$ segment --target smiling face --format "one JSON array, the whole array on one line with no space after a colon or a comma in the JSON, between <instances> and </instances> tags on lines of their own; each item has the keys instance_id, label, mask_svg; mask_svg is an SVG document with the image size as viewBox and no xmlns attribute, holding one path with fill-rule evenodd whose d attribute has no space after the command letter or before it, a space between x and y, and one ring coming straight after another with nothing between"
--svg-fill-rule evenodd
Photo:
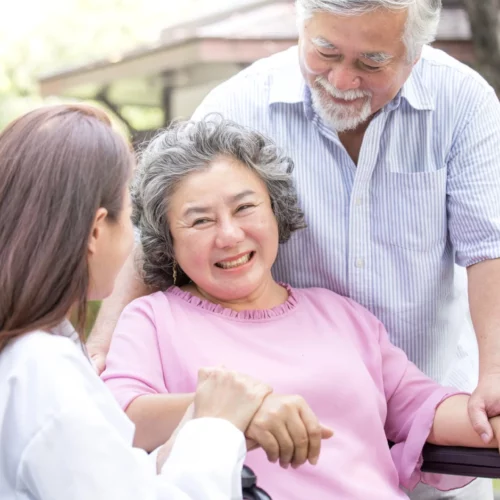
<instances>
[{"instance_id":1,"label":"smiling face","mask_svg":"<svg viewBox=\"0 0 500 500\"><path fill-rule=\"evenodd\" d=\"M190 174L181 182L170 199L167 215L170 230L172 235L177 263L196 285L202 294L215 302L250 302L252 297L275 285L271 273L271 268L276 258L278 249L278 228L267 189L263 181L250 169L233 159L221 157L204 170Z\"/></svg>"},{"instance_id":2,"label":"smiling face","mask_svg":"<svg viewBox=\"0 0 500 500\"><path fill-rule=\"evenodd\" d=\"M413 66L406 61L406 48L403 41L407 16L406 10L390 11L386 9L379 9L375 11L356 16L342 16L318 11L306 21L301 32L299 48L301 70L311 90L312 99L315 110L324 121L339 132L353 130L366 123L372 115L381 109L394 98L410 74Z\"/></svg>"}]
</instances>

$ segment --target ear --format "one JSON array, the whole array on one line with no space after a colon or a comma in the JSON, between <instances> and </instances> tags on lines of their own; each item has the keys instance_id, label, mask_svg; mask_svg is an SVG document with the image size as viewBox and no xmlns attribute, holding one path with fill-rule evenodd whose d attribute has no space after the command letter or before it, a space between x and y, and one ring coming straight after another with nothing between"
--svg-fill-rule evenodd
<instances>
[{"instance_id":1,"label":"ear","mask_svg":"<svg viewBox=\"0 0 500 500\"><path fill-rule=\"evenodd\" d=\"M89 255L93 255L96 253L99 242L101 239L105 229L106 220L108 213L107 209L103 208L99 208L95 216L88 244L88 251Z\"/></svg>"}]
</instances>

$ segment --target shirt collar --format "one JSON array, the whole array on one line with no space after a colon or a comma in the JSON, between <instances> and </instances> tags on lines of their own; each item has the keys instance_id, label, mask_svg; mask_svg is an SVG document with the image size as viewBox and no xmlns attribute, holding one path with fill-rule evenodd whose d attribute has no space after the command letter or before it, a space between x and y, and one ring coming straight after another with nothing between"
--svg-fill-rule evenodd
<instances>
[{"instance_id":1,"label":"shirt collar","mask_svg":"<svg viewBox=\"0 0 500 500\"><path fill-rule=\"evenodd\" d=\"M65 319L58 325L54 327L50 330L52 334L66 337L73 341L76 345L80 343L80 338L77 332L69 320Z\"/></svg>"},{"instance_id":2,"label":"shirt collar","mask_svg":"<svg viewBox=\"0 0 500 500\"><path fill-rule=\"evenodd\" d=\"M278 68L273 74L270 87L269 98L269 105L280 103L294 104L305 102L305 93L307 87L300 69L298 55L298 48L294 46L294 50L290 49L287 57L293 58L288 65Z\"/></svg>"},{"instance_id":3,"label":"shirt collar","mask_svg":"<svg viewBox=\"0 0 500 500\"><path fill-rule=\"evenodd\" d=\"M290 56L295 57L294 61L286 67L274 72L270 86L269 101L269 105L280 103L294 104L299 103L307 103L308 88L302 75L298 61L298 50L290 51ZM407 80L400 91L392 101L386 105L386 110L390 111L399 107L402 97L415 109L420 110L435 110L435 105L430 90L423 81L421 75L420 60L415 66Z\"/></svg>"},{"instance_id":4,"label":"shirt collar","mask_svg":"<svg viewBox=\"0 0 500 500\"><path fill-rule=\"evenodd\" d=\"M414 67L409 77L403 86L400 92L400 96L406 100L414 109L421 110L435 110L435 104L430 90L421 77L420 61Z\"/></svg>"}]
</instances>

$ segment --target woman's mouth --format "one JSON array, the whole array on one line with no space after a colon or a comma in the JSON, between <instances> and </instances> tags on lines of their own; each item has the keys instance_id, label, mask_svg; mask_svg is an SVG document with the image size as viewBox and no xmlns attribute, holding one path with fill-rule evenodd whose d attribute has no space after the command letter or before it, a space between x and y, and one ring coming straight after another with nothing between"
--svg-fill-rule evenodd
<instances>
[{"instance_id":1,"label":"woman's mouth","mask_svg":"<svg viewBox=\"0 0 500 500\"><path fill-rule=\"evenodd\" d=\"M255 253L253 251L237 258L232 260L226 260L218 262L214 265L222 269L231 269L239 267L249 262L253 257Z\"/></svg>"}]
</instances>

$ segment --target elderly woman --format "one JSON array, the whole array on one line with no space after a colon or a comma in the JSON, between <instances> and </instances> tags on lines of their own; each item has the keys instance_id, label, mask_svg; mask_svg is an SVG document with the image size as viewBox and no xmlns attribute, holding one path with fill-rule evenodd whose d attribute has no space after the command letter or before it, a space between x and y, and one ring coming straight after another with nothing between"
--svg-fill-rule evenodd
<instances>
[{"instance_id":1,"label":"elderly woman","mask_svg":"<svg viewBox=\"0 0 500 500\"><path fill-rule=\"evenodd\" d=\"M443 445L484 446L470 424L467 412L468 396L440 386L421 373L401 350L390 344L384 326L361 306L326 289L296 289L274 280L271 270L280 246L305 225L291 178L292 162L262 135L212 115L199 122L178 123L160 134L145 151L133 186L134 218L141 235L144 280L160 291L134 301L125 309L115 331L103 378L137 427L136 444L150 450L167 438L192 400L199 367L220 364L261 379L275 388L276 393L267 397L246 431L247 443L254 450L247 461L274 499L374 499L393 500L407 498L400 485L410 489L422 480L446 490L465 485L470 479L424 475L419 469L421 450L426 441ZM315 259L305 247L299 259ZM335 429L335 438L320 442L330 436L329 428ZM280 459L281 468L269 463ZM396 443L390 451L386 440Z\"/></svg>"}]
</instances>

